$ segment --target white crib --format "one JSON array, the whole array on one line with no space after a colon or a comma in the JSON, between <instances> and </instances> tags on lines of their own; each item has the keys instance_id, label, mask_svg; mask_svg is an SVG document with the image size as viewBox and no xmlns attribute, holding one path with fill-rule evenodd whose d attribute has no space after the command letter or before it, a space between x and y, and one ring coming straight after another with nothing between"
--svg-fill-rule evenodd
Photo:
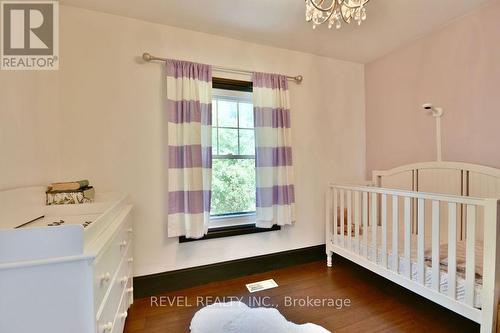
<instances>
[{"instance_id":1,"label":"white crib","mask_svg":"<svg viewBox=\"0 0 500 333\"><path fill-rule=\"evenodd\" d=\"M326 196L326 249L328 266L332 267L332 253L338 254L404 287L480 324L482 333L496 331L497 311L500 287L500 227L500 170L472 164L453 162L428 162L402 166L391 170L373 172L373 181L367 186L330 184Z\"/></svg>"}]
</instances>

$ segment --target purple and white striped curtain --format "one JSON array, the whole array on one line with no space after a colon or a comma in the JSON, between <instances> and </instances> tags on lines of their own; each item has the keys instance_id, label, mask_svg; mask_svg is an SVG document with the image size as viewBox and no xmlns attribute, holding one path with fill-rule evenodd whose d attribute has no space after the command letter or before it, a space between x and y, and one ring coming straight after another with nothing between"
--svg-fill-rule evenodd
<instances>
[{"instance_id":1,"label":"purple and white striped curtain","mask_svg":"<svg viewBox=\"0 0 500 333\"><path fill-rule=\"evenodd\" d=\"M252 77L253 85L253 93L256 151L256 225L260 227L269 228L275 225L285 225L295 223L295 202L292 157L290 119L290 109L288 83L286 76L263 73L254 73Z\"/></svg>"},{"instance_id":2,"label":"purple and white striped curtain","mask_svg":"<svg viewBox=\"0 0 500 333\"><path fill-rule=\"evenodd\" d=\"M212 71L209 65L173 60L166 61L167 78L168 145L169 168L168 173L169 204L168 221L168 237L175 237L184 235L188 238L201 238L208 230L210 210L212 153L211 146L211 123L212 119L211 108Z\"/></svg>"}]
</instances>

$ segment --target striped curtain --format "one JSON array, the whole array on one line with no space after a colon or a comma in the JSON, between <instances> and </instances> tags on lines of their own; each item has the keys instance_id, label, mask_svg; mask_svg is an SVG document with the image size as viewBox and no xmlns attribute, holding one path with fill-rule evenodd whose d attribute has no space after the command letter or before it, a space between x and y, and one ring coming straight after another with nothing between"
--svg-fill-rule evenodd
<instances>
[{"instance_id":1,"label":"striped curtain","mask_svg":"<svg viewBox=\"0 0 500 333\"><path fill-rule=\"evenodd\" d=\"M295 202L292 157L290 121L290 109L288 83L286 76L263 73L255 73L252 75L256 150L256 225L260 227L269 228L275 225L285 225L295 223Z\"/></svg>"},{"instance_id":2,"label":"striped curtain","mask_svg":"<svg viewBox=\"0 0 500 333\"><path fill-rule=\"evenodd\" d=\"M199 238L207 234L210 211L212 154L211 145L211 98L212 73L211 67L207 65L175 60L166 60L167 78L168 145L168 187L169 191L168 232L168 237L176 237L184 235L188 238Z\"/></svg>"}]
</instances>

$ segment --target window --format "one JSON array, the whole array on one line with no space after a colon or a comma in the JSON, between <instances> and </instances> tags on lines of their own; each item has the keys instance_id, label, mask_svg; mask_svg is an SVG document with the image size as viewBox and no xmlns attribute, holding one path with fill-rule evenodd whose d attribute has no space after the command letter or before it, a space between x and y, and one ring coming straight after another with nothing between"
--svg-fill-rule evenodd
<instances>
[{"instance_id":1,"label":"window","mask_svg":"<svg viewBox=\"0 0 500 333\"><path fill-rule=\"evenodd\" d=\"M225 89L214 89L212 105L212 151L213 155L212 166L212 188L211 217L223 217L255 213L255 134L253 114L252 96L251 92L229 90Z\"/></svg>"},{"instance_id":2,"label":"window","mask_svg":"<svg viewBox=\"0 0 500 333\"><path fill-rule=\"evenodd\" d=\"M197 239L188 239L183 236L179 238L179 242L183 243L187 242L280 230L282 228L276 225L269 229L255 227L256 184L255 177L255 135L252 99L252 82L223 79L213 77L212 123L212 183L211 216L209 231L204 237Z\"/></svg>"}]
</instances>

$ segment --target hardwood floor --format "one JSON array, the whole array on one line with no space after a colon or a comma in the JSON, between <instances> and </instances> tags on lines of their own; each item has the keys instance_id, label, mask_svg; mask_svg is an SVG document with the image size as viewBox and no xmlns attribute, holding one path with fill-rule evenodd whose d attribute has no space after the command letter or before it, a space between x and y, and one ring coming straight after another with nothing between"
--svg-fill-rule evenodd
<instances>
[{"instance_id":1,"label":"hardwood floor","mask_svg":"<svg viewBox=\"0 0 500 333\"><path fill-rule=\"evenodd\" d=\"M388 281L356 265L336 256L333 268L328 269L324 261L307 264L210 284L158 295L156 299L158 306L149 298L136 300L129 312L125 329L125 333L164 333L189 332L189 324L194 314L203 304L213 302L215 297L243 297L243 302L251 306L258 300L278 306L278 310L289 320L299 324L310 322L320 325L335 333L350 332L479 332L479 325L439 306ZM327 306L287 306L293 299L297 303L306 301L308 296L312 299L322 299L329 298L350 300L350 305L339 309ZM274 278L280 287L249 295L244 284L270 278Z\"/></svg>"}]
</instances>

